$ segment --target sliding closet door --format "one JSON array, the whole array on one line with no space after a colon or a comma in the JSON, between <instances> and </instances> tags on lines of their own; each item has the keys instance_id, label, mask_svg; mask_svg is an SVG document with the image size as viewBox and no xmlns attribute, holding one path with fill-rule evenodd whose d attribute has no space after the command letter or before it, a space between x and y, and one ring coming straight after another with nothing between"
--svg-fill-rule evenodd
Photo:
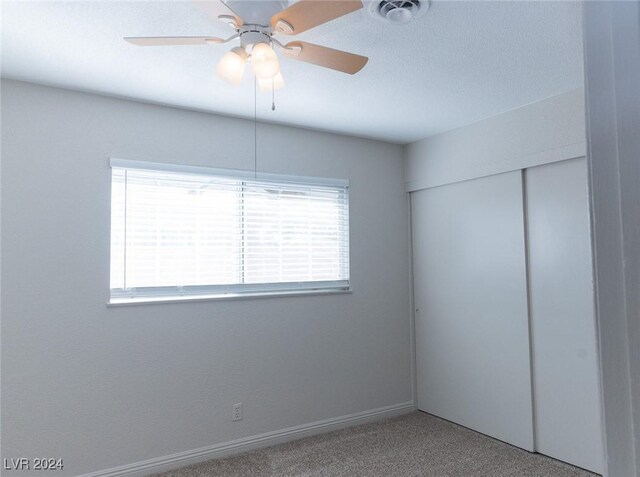
<instances>
[{"instance_id":1,"label":"sliding closet door","mask_svg":"<svg viewBox=\"0 0 640 477\"><path fill-rule=\"evenodd\" d=\"M419 191L411 194L414 266L414 292L416 312L416 343L418 408L425 411L526 449L533 450L531 388L523 213L522 175L519 171Z\"/></svg>"},{"instance_id":2,"label":"sliding closet door","mask_svg":"<svg viewBox=\"0 0 640 477\"><path fill-rule=\"evenodd\" d=\"M597 352L589 216L588 179L585 159L576 159L528 169L525 174L527 204L531 303L536 445L539 452L597 472L603 471L603 450L600 411Z\"/></svg>"}]
</instances>

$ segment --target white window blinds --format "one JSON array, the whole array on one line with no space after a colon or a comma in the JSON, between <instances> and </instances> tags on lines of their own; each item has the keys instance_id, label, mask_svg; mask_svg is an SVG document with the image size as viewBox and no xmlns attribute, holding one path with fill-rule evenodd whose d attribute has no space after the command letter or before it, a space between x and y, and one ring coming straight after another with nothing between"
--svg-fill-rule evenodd
<instances>
[{"instance_id":1,"label":"white window blinds","mask_svg":"<svg viewBox=\"0 0 640 477\"><path fill-rule=\"evenodd\" d=\"M202 168L112 160L111 289L111 301L124 301L138 298L253 294L315 290L349 289L349 228L348 183L343 181L263 175L256 179L244 172L224 171Z\"/></svg>"}]
</instances>

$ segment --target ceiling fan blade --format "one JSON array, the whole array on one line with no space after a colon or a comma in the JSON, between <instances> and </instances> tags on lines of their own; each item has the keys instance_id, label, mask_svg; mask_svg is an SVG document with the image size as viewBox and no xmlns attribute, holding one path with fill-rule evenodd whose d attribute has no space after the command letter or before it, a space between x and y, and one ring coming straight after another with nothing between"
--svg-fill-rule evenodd
<instances>
[{"instance_id":1,"label":"ceiling fan blade","mask_svg":"<svg viewBox=\"0 0 640 477\"><path fill-rule=\"evenodd\" d=\"M274 30L279 33L291 35L298 34L322 24L362 8L364 4L359 0L300 0L289 7L274 15L271 19L271 25Z\"/></svg>"},{"instance_id":2,"label":"ceiling fan blade","mask_svg":"<svg viewBox=\"0 0 640 477\"><path fill-rule=\"evenodd\" d=\"M218 22L220 15L231 16L235 18L235 22L238 27L243 25L243 19L239 16L222 0L197 0L193 2L214 22Z\"/></svg>"},{"instance_id":3,"label":"ceiling fan blade","mask_svg":"<svg viewBox=\"0 0 640 477\"><path fill-rule=\"evenodd\" d=\"M350 74L355 74L365 66L368 61L367 57L305 42L299 41L293 41L285 45L283 52L287 56L294 59L332 69Z\"/></svg>"},{"instance_id":4,"label":"ceiling fan blade","mask_svg":"<svg viewBox=\"0 0 640 477\"><path fill-rule=\"evenodd\" d=\"M223 43L225 40L215 37L126 37L123 39L132 44L140 46L161 46L184 45L204 45L214 43Z\"/></svg>"}]
</instances>

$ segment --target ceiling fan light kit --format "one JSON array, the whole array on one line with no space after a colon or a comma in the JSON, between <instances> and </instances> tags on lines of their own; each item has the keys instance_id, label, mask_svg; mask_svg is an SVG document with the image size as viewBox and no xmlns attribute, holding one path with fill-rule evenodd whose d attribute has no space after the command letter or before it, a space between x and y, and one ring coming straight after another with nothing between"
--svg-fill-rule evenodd
<instances>
[{"instance_id":1,"label":"ceiling fan light kit","mask_svg":"<svg viewBox=\"0 0 640 477\"><path fill-rule=\"evenodd\" d=\"M244 48L240 47L234 47L222 57L216 67L216 73L218 77L236 85L240 83L244 74L248 55Z\"/></svg>"},{"instance_id":2,"label":"ceiling fan light kit","mask_svg":"<svg viewBox=\"0 0 640 477\"><path fill-rule=\"evenodd\" d=\"M217 76L235 85L241 82L248 61L252 61L252 69L261 90L275 90L283 87L284 83L279 61L273 46L277 47L289 58L313 64L349 74L355 74L366 65L368 58L363 56L305 42L295 41L283 44L275 38L274 34L295 35L363 8L362 0L301 0L288 6L288 2L279 0L220 0L221 4L228 10L229 14L217 15L218 19L235 29L235 34L225 39L213 37L126 37L126 41L139 46L194 45L221 44L240 38L240 45L233 48L224 55L216 67ZM211 16L212 1L196 1L196 3Z\"/></svg>"},{"instance_id":3,"label":"ceiling fan light kit","mask_svg":"<svg viewBox=\"0 0 640 477\"><path fill-rule=\"evenodd\" d=\"M268 43L257 43L252 47L251 59L255 76L259 79L271 79L280 73L280 67L278 59L274 50Z\"/></svg>"}]
</instances>

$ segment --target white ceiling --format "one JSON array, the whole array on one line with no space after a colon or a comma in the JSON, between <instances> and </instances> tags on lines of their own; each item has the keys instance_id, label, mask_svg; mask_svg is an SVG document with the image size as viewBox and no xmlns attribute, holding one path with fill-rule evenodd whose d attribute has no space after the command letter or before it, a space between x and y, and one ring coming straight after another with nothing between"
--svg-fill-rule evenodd
<instances>
[{"instance_id":1,"label":"white ceiling","mask_svg":"<svg viewBox=\"0 0 640 477\"><path fill-rule=\"evenodd\" d=\"M391 26L372 19L365 9L299 35L300 39L369 56L369 64L355 77L284 58L281 62L286 87L276 93L277 110L272 113L270 93L258 93L258 119L404 143L455 128L583 85L581 25L581 7L578 2L488 1L435 1L425 16L406 26ZM240 87L230 86L215 77L213 68L230 45L154 47L140 48L122 41L123 36L229 35L233 31L220 22L212 23L200 9L189 2L153 1L149 2L83 1L2 2L2 77L11 78L237 116L254 118L253 78L248 73Z\"/></svg>"}]
</instances>

